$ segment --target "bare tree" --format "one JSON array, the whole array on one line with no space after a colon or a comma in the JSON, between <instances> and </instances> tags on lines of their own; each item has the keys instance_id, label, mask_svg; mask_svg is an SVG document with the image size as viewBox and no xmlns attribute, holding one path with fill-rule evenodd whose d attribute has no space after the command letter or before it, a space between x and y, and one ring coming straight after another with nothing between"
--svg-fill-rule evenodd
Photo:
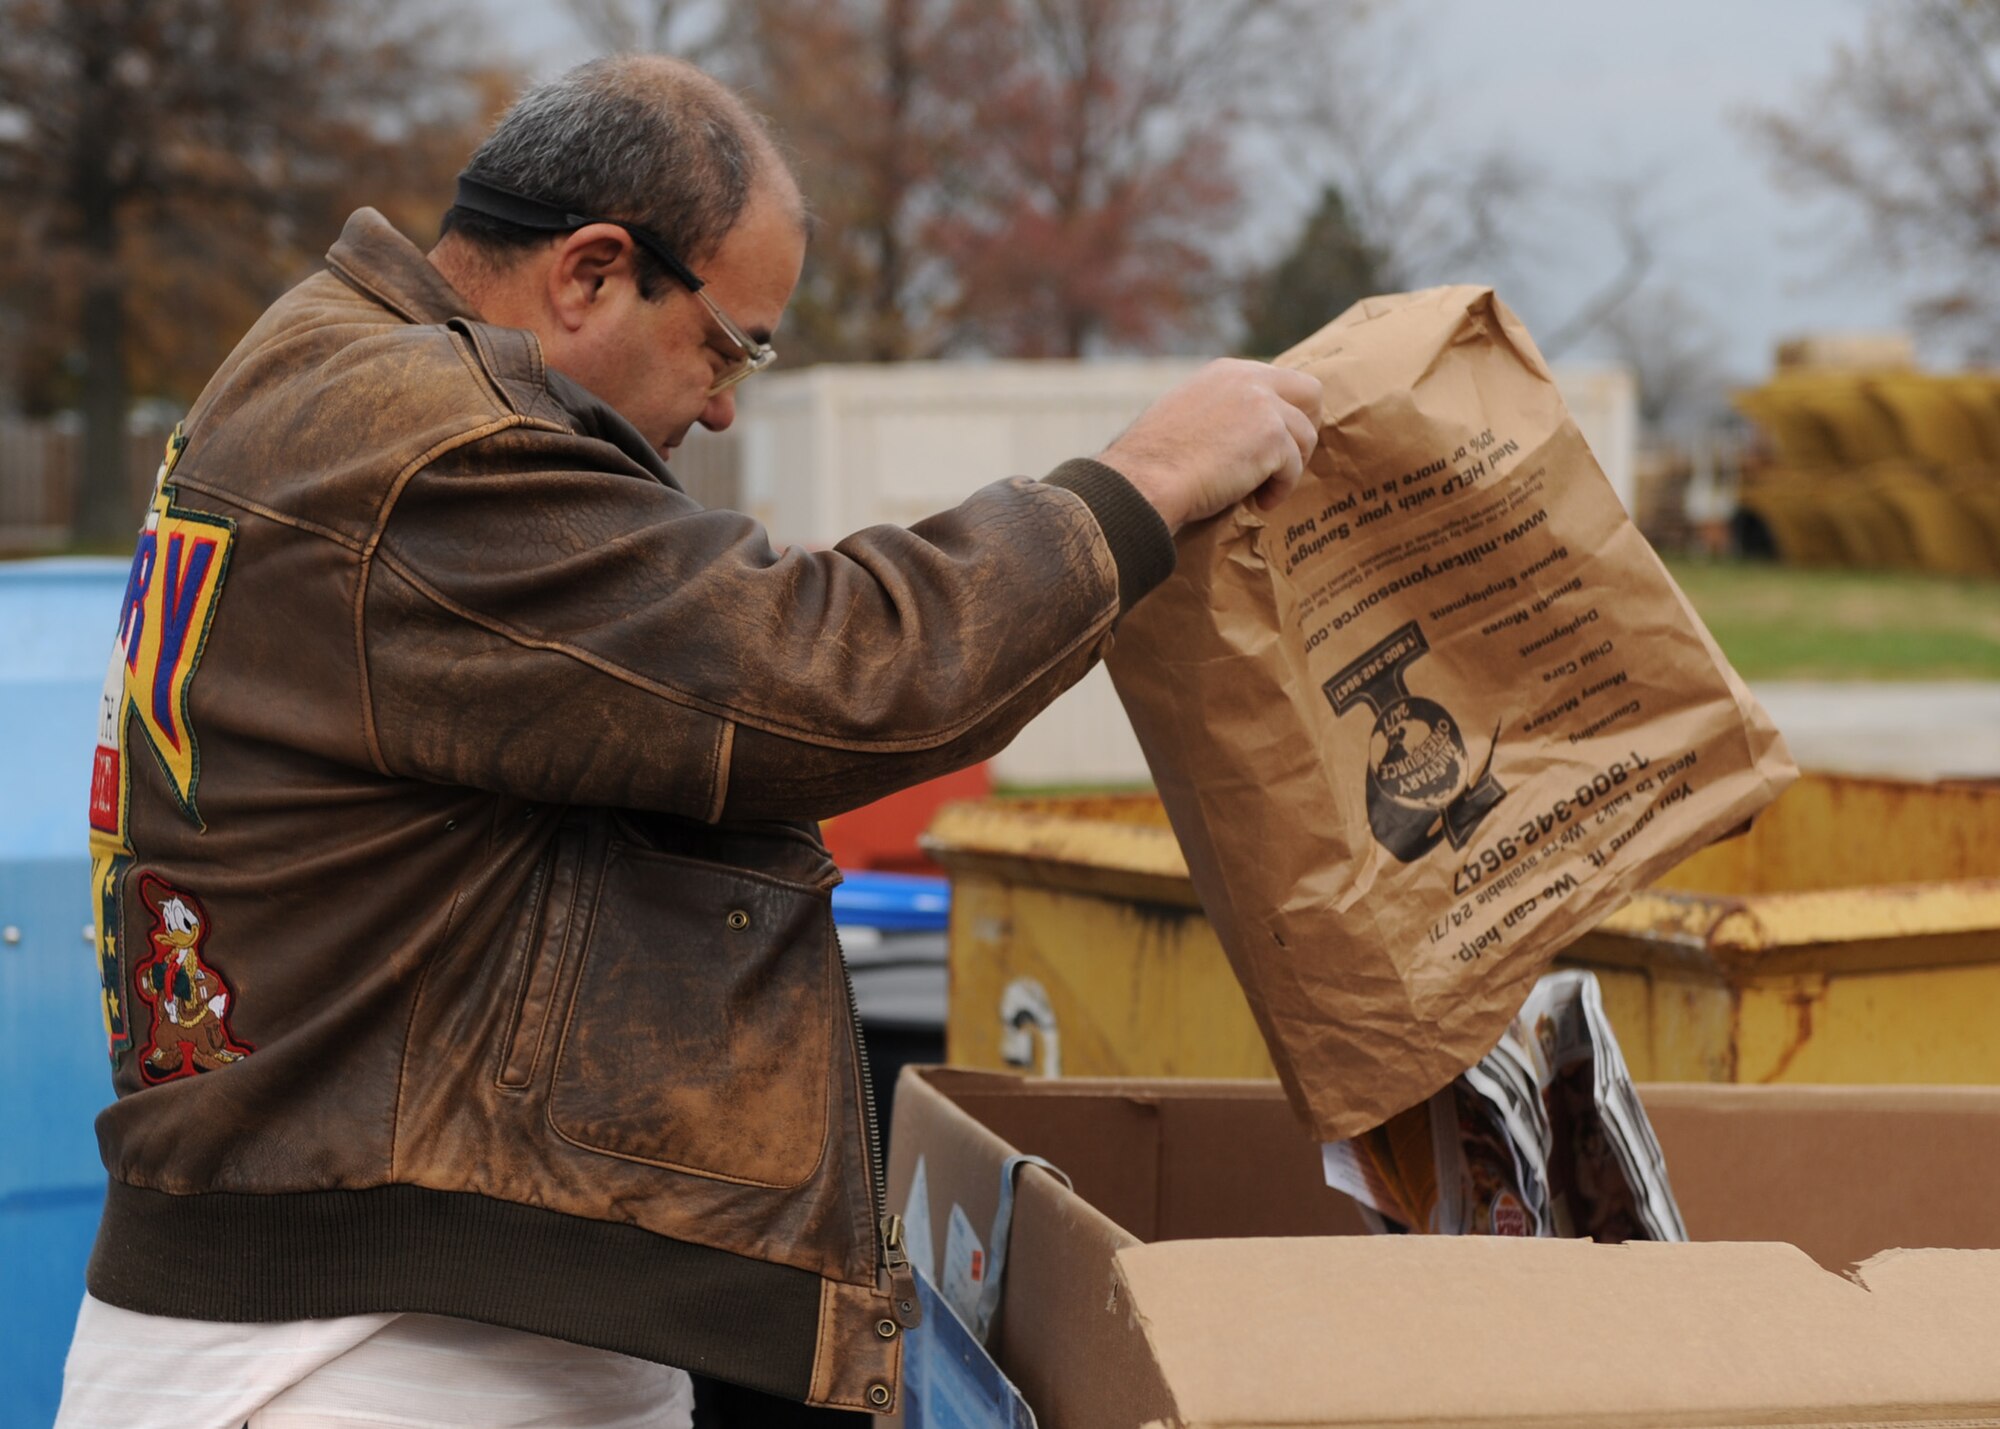
<instances>
[{"instance_id":1,"label":"bare tree","mask_svg":"<svg viewBox=\"0 0 2000 1429\"><path fill-rule=\"evenodd\" d=\"M1336 43L1338 22L1360 8L1359 0L737 0L566 0L595 43L621 49L641 45L684 53L752 89L798 153L818 233L789 326L788 352L884 361L961 350L1029 354L1151 348L1220 330L1232 288L1222 250L1246 211L1240 180L1245 140L1280 113L1274 96L1317 83L1317 52Z\"/></svg>"},{"instance_id":2,"label":"bare tree","mask_svg":"<svg viewBox=\"0 0 2000 1429\"><path fill-rule=\"evenodd\" d=\"M1537 344L1547 358L1556 358L1590 335L1616 321L1625 308L1643 289L1656 264L1655 222L1646 211L1643 200L1649 184L1629 181L1601 185L1583 196L1582 206L1592 218L1609 225L1619 257L1615 269L1577 301L1564 319L1546 330Z\"/></svg>"},{"instance_id":3,"label":"bare tree","mask_svg":"<svg viewBox=\"0 0 2000 1429\"><path fill-rule=\"evenodd\" d=\"M1437 97L1431 87L1400 84L1400 76L1426 72L1428 36L1394 12L1373 6L1353 17L1339 44L1322 49L1324 74L1285 89L1286 123L1276 131L1285 141L1272 177L1315 197L1329 186L1341 192L1352 231L1379 259L1380 278L1391 288L1411 288L1499 275L1511 255L1530 245L1528 208L1545 197L1545 185L1518 155L1497 145L1455 150L1439 140Z\"/></svg>"},{"instance_id":4,"label":"bare tree","mask_svg":"<svg viewBox=\"0 0 2000 1429\"><path fill-rule=\"evenodd\" d=\"M1367 256L1366 274L1384 290L1484 281L1513 294L1514 303L1541 289L1544 320L1538 327L1538 345L1552 358L1603 332L1626 305L1645 292L1656 271L1660 223L1649 200L1659 175L1557 184L1502 139L1453 145L1442 139L1435 85L1449 80L1425 52L1435 38L1395 10L1372 6L1329 53L1333 65L1323 83L1301 88L1278 175L1318 185L1320 212L1307 219L1302 244L1317 219L1324 229L1324 194L1334 192L1342 199L1340 232L1319 239ZM1424 73L1430 83L1409 86L1398 79Z\"/></svg>"},{"instance_id":5,"label":"bare tree","mask_svg":"<svg viewBox=\"0 0 2000 1429\"><path fill-rule=\"evenodd\" d=\"M1570 247L1579 229L1595 234L1609 224L1619 253L1618 269L1581 297L1565 293L1565 316L1544 334L1566 345L1598 327L1637 286L1650 267L1651 251L1644 228L1624 220L1636 210L1616 194L1559 191L1500 140L1453 144L1443 137L1437 86L1451 78L1439 75L1432 35L1389 6L1362 6L1344 14L1338 36L1285 67L1289 83L1262 86L1271 117L1257 170L1245 180L1265 196L1264 212L1290 200L1304 214L1290 244L1270 261L1249 261L1242 308L1243 340L1250 352L1272 353L1309 334L1362 295L1450 283L1489 282L1519 298L1536 268L1558 268L1567 289L1578 271L1574 253L1546 252L1552 230ZM1308 61L1318 72L1299 73Z\"/></svg>"},{"instance_id":6,"label":"bare tree","mask_svg":"<svg viewBox=\"0 0 2000 1429\"><path fill-rule=\"evenodd\" d=\"M1692 443L1727 413L1730 382L1724 339L1710 315L1677 286L1657 283L1636 294L1607 316L1600 336L1612 356L1632 370L1638 389L1639 416L1643 425L1655 438Z\"/></svg>"},{"instance_id":7,"label":"bare tree","mask_svg":"<svg viewBox=\"0 0 2000 1429\"><path fill-rule=\"evenodd\" d=\"M973 139L955 155L951 206L932 227L932 239L951 254L964 285L954 312L964 334L983 347L1032 355L1077 356L1097 346L1154 348L1180 335L1211 335L1222 281L1217 250L1245 210L1238 146L1269 111L1263 103L1342 7L1277 0L1022 0L985 46L995 79L972 103Z\"/></svg>"},{"instance_id":8,"label":"bare tree","mask_svg":"<svg viewBox=\"0 0 2000 1429\"><path fill-rule=\"evenodd\" d=\"M788 329L788 350L807 359L895 360L936 355L950 337L945 307L951 287L948 265L924 243L924 229L941 204L941 175L954 148L966 140L965 89L977 83L979 38L991 17L977 0L748 0L740 48L731 65L771 112L798 157L817 232Z\"/></svg>"},{"instance_id":9,"label":"bare tree","mask_svg":"<svg viewBox=\"0 0 2000 1429\"><path fill-rule=\"evenodd\" d=\"M564 0L564 4L589 42L610 53L673 53L701 65L724 63L741 42L743 9L720 0Z\"/></svg>"},{"instance_id":10,"label":"bare tree","mask_svg":"<svg viewBox=\"0 0 2000 1429\"><path fill-rule=\"evenodd\" d=\"M265 301L312 262L353 202L366 201L431 222L449 199L444 184L504 84L446 54L446 37L462 52L462 36L439 6L370 0L0 0L0 199L0 248L20 279L9 287L18 310L48 338L41 350L62 368L77 354L86 440L77 535L108 544L131 529L123 424L136 368L152 389L189 397Z\"/></svg>"},{"instance_id":11,"label":"bare tree","mask_svg":"<svg viewBox=\"0 0 2000 1429\"><path fill-rule=\"evenodd\" d=\"M1529 202L1548 196L1516 157L1498 146L1453 153L1436 141L1434 95L1396 82L1417 68L1416 35L1381 19L1367 0L737 0L566 0L598 44L688 52L756 92L796 148L819 229L788 328L788 352L819 358L893 360L965 349L1024 356L1217 344L1234 325L1246 286L1262 294L1265 335L1296 325L1284 292L1304 275L1389 288L1496 276L1527 242ZM1315 243L1339 228L1344 254L1296 253L1292 274L1244 278L1246 238L1293 197L1302 211L1340 194L1338 223L1321 213ZM1651 259L1641 230L1618 226L1621 268L1582 300L1557 335L1576 337L1599 325L1645 274Z\"/></svg>"},{"instance_id":12,"label":"bare tree","mask_svg":"<svg viewBox=\"0 0 2000 1429\"><path fill-rule=\"evenodd\" d=\"M1765 110L1750 117L1751 129L1769 151L1778 180L1799 193L1843 199L1866 220L1869 246L1876 255L1916 276L1925 289L1912 314L1919 325L1961 338L1978 356L2000 357L2000 0L1890 0L1876 4L1862 40L1836 50L1828 71L1790 111Z\"/></svg>"}]
</instances>

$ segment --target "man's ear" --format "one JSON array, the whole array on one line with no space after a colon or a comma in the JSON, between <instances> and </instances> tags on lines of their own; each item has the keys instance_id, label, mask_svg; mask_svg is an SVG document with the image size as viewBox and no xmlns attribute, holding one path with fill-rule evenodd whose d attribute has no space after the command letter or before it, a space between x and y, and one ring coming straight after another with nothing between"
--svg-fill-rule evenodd
<instances>
[{"instance_id":1,"label":"man's ear","mask_svg":"<svg viewBox=\"0 0 2000 1429\"><path fill-rule=\"evenodd\" d=\"M554 317L566 332L577 332L603 307L618 278L636 284L634 244L625 230L611 223L594 223L574 231L562 240L546 273L546 296Z\"/></svg>"}]
</instances>

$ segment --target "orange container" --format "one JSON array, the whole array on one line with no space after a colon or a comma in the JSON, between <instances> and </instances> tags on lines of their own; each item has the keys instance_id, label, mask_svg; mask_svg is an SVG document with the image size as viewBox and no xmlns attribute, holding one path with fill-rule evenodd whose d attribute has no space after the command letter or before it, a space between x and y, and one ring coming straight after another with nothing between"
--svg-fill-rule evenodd
<instances>
[{"instance_id":1,"label":"orange container","mask_svg":"<svg viewBox=\"0 0 2000 1429\"><path fill-rule=\"evenodd\" d=\"M822 823L822 835L833 858L842 868L942 875L943 869L918 848L918 839L943 804L957 800L984 798L991 794L993 785L989 767L983 763L911 787Z\"/></svg>"}]
</instances>

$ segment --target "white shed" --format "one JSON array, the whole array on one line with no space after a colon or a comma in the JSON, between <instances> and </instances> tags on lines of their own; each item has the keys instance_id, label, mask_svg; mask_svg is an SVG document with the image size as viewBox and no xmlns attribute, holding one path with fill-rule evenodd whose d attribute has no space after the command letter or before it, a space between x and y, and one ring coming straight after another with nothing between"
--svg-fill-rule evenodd
<instances>
[{"instance_id":1,"label":"white shed","mask_svg":"<svg viewBox=\"0 0 2000 1429\"><path fill-rule=\"evenodd\" d=\"M868 524L909 524L953 504L982 484L1011 475L1041 476L1066 458L1097 453L1154 398L1201 364L1187 359L1139 360L942 362L883 365L828 365L766 377L744 389L736 432L740 434L739 502L783 544L827 545ZM1145 764L1107 676L1100 668L1051 706L994 763L998 780L1020 784L1135 782L1147 779ZM1636 391L1630 372L1618 367L1562 368L1556 376L1582 431L1628 510L1632 503L1636 440Z\"/></svg>"},{"instance_id":2,"label":"white shed","mask_svg":"<svg viewBox=\"0 0 2000 1429\"><path fill-rule=\"evenodd\" d=\"M1088 362L956 362L826 365L763 379L744 392L741 416L741 501L782 543L827 544L867 524L908 524L953 504L982 484L1011 475L1041 476L1065 459L1099 451L1154 398L1197 365L1183 360Z\"/></svg>"}]
</instances>

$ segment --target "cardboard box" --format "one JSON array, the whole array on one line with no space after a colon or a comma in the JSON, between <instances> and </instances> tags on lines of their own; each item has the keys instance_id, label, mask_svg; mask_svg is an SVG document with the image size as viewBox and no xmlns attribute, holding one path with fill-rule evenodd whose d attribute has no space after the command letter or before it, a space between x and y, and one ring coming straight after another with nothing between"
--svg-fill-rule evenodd
<instances>
[{"instance_id":1,"label":"cardboard box","mask_svg":"<svg viewBox=\"0 0 2000 1429\"><path fill-rule=\"evenodd\" d=\"M1367 1236L1350 1200L1322 1185L1319 1156L1273 1083L1031 1079L929 1067L904 1070L892 1135L891 1208L905 1209L918 1159L924 1160L932 1257L941 1267L954 1204L983 1237L994 1219L1002 1160L1018 1151L1044 1156L1071 1176L1075 1191L1034 1167L1019 1171L1000 1308L989 1347L1048 1429L1482 1423L1486 1425L2000 1424L2000 1129L2000 1087L1650 1085L1642 1089L1695 1244L1604 1246L1571 1241Z\"/></svg>"}]
</instances>

